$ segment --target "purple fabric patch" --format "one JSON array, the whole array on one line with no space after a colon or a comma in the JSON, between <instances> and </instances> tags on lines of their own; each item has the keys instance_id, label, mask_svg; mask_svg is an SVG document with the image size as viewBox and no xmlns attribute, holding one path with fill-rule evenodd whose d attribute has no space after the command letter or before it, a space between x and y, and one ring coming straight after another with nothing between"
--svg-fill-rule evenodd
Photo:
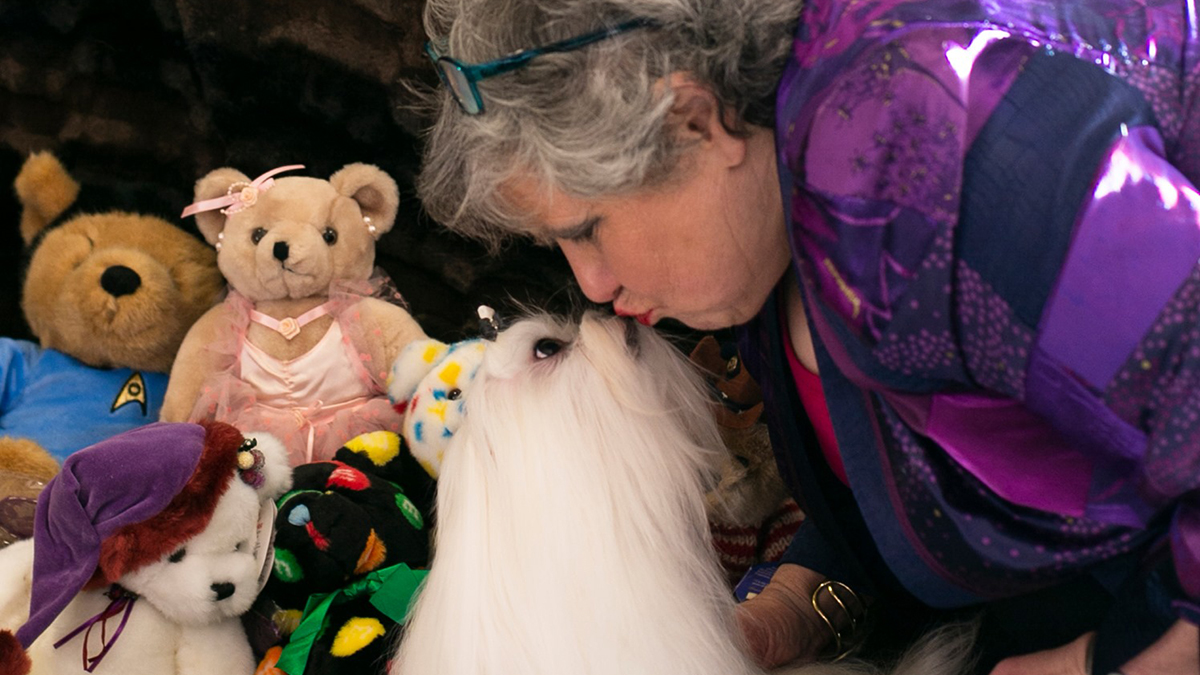
<instances>
[{"instance_id":1,"label":"purple fabric patch","mask_svg":"<svg viewBox=\"0 0 1200 675\"><path fill-rule=\"evenodd\" d=\"M1144 527L1152 511L1137 494L1131 480L1147 446L1146 435L1123 420L1081 382L1073 378L1043 350L1036 347L1030 357L1027 375L1027 405L1033 410L1051 420L1071 445L1078 448L1094 461L1089 516L1102 521L1134 527Z\"/></svg>"},{"instance_id":2,"label":"purple fabric patch","mask_svg":"<svg viewBox=\"0 0 1200 675\"><path fill-rule=\"evenodd\" d=\"M1181 173L1163 159L1162 140L1153 128L1135 128L1122 135L1114 144L1081 219L1063 270L1042 319L1040 347L1099 391L1105 388L1200 258L1200 196ZM1153 220L1142 216L1146 213L1155 213Z\"/></svg>"},{"instance_id":3,"label":"purple fabric patch","mask_svg":"<svg viewBox=\"0 0 1200 675\"><path fill-rule=\"evenodd\" d=\"M1193 505L1184 504L1176 512L1170 533L1171 546L1177 577L1185 593L1194 600L1200 598L1200 509Z\"/></svg>"},{"instance_id":4,"label":"purple fabric patch","mask_svg":"<svg viewBox=\"0 0 1200 675\"><path fill-rule=\"evenodd\" d=\"M98 566L101 542L122 527L149 519L164 509L190 479L202 454L205 429L196 424L156 423L126 432L73 453L67 458L60 473L48 483L40 495L35 516L35 546L30 616L16 636L26 648L42 633L91 578Z\"/></svg>"},{"instance_id":5,"label":"purple fabric patch","mask_svg":"<svg viewBox=\"0 0 1200 675\"><path fill-rule=\"evenodd\" d=\"M1093 463L1071 446L1069 442L1043 419L1012 399L993 397L980 394L939 394L931 397L926 433L964 468L1000 496L1013 503L1049 512L1081 517L1085 514Z\"/></svg>"}]
</instances>

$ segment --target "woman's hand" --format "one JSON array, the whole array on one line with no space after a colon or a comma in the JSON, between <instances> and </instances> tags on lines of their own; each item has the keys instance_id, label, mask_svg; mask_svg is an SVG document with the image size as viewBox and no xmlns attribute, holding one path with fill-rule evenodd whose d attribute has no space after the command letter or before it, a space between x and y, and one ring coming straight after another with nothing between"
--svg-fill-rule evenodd
<instances>
[{"instance_id":1,"label":"woman's hand","mask_svg":"<svg viewBox=\"0 0 1200 675\"><path fill-rule=\"evenodd\" d=\"M785 564L779 567L761 593L741 603L737 608L737 617L750 657L762 667L770 668L799 659L806 662L813 660L832 636L828 628L818 618L811 605L812 593L824 579L822 575L797 565Z\"/></svg>"},{"instance_id":2,"label":"woman's hand","mask_svg":"<svg viewBox=\"0 0 1200 675\"><path fill-rule=\"evenodd\" d=\"M1181 620L1175 622L1165 634L1149 647L1137 655L1120 668L1121 675L1197 675L1200 671L1200 630L1193 624ZM991 675L1088 675L1088 653L1094 633L1089 633L1062 647L1003 660L992 670Z\"/></svg>"},{"instance_id":3,"label":"woman's hand","mask_svg":"<svg viewBox=\"0 0 1200 675\"><path fill-rule=\"evenodd\" d=\"M1088 671L1088 655L1095 633L1087 633L1065 646L1001 660L992 671L990 675L1091 675Z\"/></svg>"},{"instance_id":4,"label":"woman's hand","mask_svg":"<svg viewBox=\"0 0 1200 675\"><path fill-rule=\"evenodd\" d=\"M1200 675L1200 629L1195 625L1179 619L1168 630L1165 634L1149 647L1134 657L1119 670L1125 675Z\"/></svg>"}]
</instances>

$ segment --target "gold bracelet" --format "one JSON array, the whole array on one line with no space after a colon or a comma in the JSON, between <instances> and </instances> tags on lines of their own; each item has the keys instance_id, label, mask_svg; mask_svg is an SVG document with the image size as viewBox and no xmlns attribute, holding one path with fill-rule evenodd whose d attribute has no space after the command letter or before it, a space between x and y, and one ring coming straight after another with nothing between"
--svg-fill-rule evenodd
<instances>
[{"instance_id":1,"label":"gold bracelet","mask_svg":"<svg viewBox=\"0 0 1200 675\"><path fill-rule=\"evenodd\" d=\"M839 661L851 653L857 645L858 631L865 607L857 593L844 583L828 580L819 584L812 594L811 601L813 609L833 634L834 640L834 654L831 661ZM825 613L820 606L818 599L822 591L832 598L849 619L850 623L847 637L837 629L832 620ZM848 605L839 593L839 591L848 595L848 599L852 598L855 606L859 609L857 615Z\"/></svg>"}]
</instances>

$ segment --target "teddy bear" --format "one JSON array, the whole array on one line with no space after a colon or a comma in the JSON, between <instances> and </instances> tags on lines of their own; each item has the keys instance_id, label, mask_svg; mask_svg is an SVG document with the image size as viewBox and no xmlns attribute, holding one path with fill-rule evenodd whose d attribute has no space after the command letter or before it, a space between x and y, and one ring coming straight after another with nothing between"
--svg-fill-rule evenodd
<instances>
[{"instance_id":1,"label":"teddy bear","mask_svg":"<svg viewBox=\"0 0 1200 675\"><path fill-rule=\"evenodd\" d=\"M59 462L73 451L132 428L157 421L173 359L190 325L217 302L224 286L213 251L198 238L160 217L109 208L103 197L76 182L53 154L41 151L27 158L14 182L21 208L20 231L26 246L21 306L37 343L0 337L0 446L31 442L45 449ZM35 456L36 447L12 448L12 453Z\"/></svg>"},{"instance_id":2,"label":"teddy bear","mask_svg":"<svg viewBox=\"0 0 1200 675\"><path fill-rule=\"evenodd\" d=\"M438 477L445 450L453 434L461 424L464 411L464 394L482 362L488 340L480 337L447 344L434 339L422 339L409 344L400 354L392 366L388 387L388 396L396 410L404 414L403 435L410 452L432 478Z\"/></svg>"},{"instance_id":3,"label":"teddy bear","mask_svg":"<svg viewBox=\"0 0 1200 675\"><path fill-rule=\"evenodd\" d=\"M292 489L277 501L276 532L273 570L262 595L281 636L292 638L285 647L268 653L264 660L286 673L301 664L308 675L332 675L344 673L384 673L386 658L412 591L383 605L382 601L398 584L415 583L429 559L429 514L433 498L434 482L416 463L396 432L376 431L352 439L329 460L294 467Z\"/></svg>"},{"instance_id":4,"label":"teddy bear","mask_svg":"<svg viewBox=\"0 0 1200 675\"><path fill-rule=\"evenodd\" d=\"M721 438L729 452L721 466L717 486L706 495L710 531L722 568L740 600L759 590L783 554L804 517L795 500L790 497L778 470L768 429L761 418L763 407L761 388L743 367L733 339L725 334L709 334L699 340L690 354L690 360L699 367L718 401L713 408Z\"/></svg>"},{"instance_id":5,"label":"teddy bear","mask_svg":"<svg viewBox=\"0 0 1200 675\"><path fill-rule=\"evenodd\" d=\"M226 424L153 423L109 438L70 455L39 497L34 537L0 550L1 587L27 589L28 611L18 631L0 630L0 671L7 675L91 673L130 675L199 675L253 672L254 658L239 616L252 605L268 572L274 500L290 487L291 473L283 446L268 434L240 431Z\"/></svg>"},{"instance_id":6,"label":"teddy bear","mask_svg":"<svg viewBox=\"0 0 1200 675\"><path fill-rule=\"evenodd\" d=\"M173 368L161 416L164 421L221 420L242 428L267 429L283 440L293 465L331 458L346 440L373 430L400 430L401 419L386 399L385 384L389 366L406 344L426 334L399 302L399 297L384 274L374 269L375 241L393 226L399 203L396 181L375 166L355 162L337 171L327 180L303 176L274 177L303 166L279 167L252 180L230 167L214 170L196 182L194 202L182 215L194 215L201 234L216 248L218 265L230 286L226 299L199 319L185 337Z\"/></svg>"}]
</instances>

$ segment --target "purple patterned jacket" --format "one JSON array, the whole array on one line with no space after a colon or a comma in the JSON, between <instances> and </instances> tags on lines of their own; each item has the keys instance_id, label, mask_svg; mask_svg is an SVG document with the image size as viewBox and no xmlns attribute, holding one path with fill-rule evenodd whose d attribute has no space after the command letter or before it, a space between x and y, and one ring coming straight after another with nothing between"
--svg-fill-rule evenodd
<instances>
[{"instance_id":1,"label":"purple patterned jacket","mask_svg":"<svg viewBox=\"0 0 1200 675\"><path fill-rule=\"evenodd\" d=\"M794 253L818 350L822 381L856 504L885 563L910 593L934 607L954 607L1045 587L1113 557L1167 545L1184 595L1176 607L1196 622L1200 585L1200 192L1200 45L1194 0L877 0L812 0L805 8L776 102L779 168ZM775 299L742 333L744 353L770 401L784 475L796 479L795 402L782 360ZM839 555L810 550L789 555L798 561Z\"/></svg>"}]
</instances>

